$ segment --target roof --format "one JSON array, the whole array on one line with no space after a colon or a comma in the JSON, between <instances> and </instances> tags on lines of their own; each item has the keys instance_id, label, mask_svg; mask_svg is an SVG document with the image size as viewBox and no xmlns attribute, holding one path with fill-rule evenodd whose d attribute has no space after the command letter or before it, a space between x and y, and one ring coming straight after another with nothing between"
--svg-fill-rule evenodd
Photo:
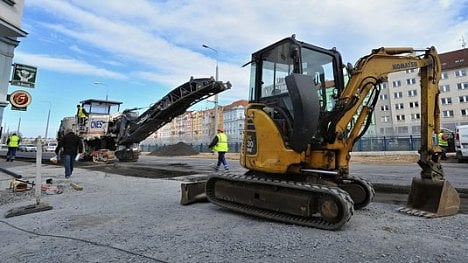
<instances>
[{"instance_id":1,"label":"roof","mask_svg":"<svg viewBox=\"0 0 468 263\"><path fill-rule=\"evenodd\" d=\"M80 103L85 104L105 104L118 105L122 104L122 102L114 101L105 100L93 99L88 99L80 102Z\"/></svg>"},{"instance_id":2,"label":"roof","mask_svg":"<svg viewBox=\"0 0 468 263\"><path fill-rule=\"evenodd\" d=\"M447 70L461 68L468 67L468 48L464 48L464 49L457 50L449 52L439 54L442 66L442 70Z\"/></svg>"}]
</instances>

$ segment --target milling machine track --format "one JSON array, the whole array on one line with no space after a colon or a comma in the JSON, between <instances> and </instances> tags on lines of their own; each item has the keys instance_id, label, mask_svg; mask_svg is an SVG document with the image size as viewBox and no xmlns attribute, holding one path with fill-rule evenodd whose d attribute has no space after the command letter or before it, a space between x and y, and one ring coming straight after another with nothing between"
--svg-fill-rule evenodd
<instances>
[{"instance_id":1,"label":"milling machine track","mask_svg":"<svg viewBox=\"0 0 468 263\"><path fill-rule=\"evenodd\" d=\"M241 175L225 174L210 177L206 184L206 194L209 201L217 205L239 212L263 218L289 223L329 230L336 230L343 226L351 217L354 211L353 202L349 194L340 188L321 185L279 180L249 175ZM328 216L333 213L333 217Z\"/></svg>"}]
</instances>

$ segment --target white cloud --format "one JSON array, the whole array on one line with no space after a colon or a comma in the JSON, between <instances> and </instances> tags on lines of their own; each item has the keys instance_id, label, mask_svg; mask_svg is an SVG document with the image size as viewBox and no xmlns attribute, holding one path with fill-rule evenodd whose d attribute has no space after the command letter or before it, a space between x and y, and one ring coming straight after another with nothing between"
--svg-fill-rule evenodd
<instances>
[{"instance_id":1,"label":"white cloud","mask_svg":"<svg viewBox=\"0 0 468 263\"><path fill-rule=\"evenodd\" d=\"M468 21L460 18L459 10L466 10L467 0L458 1L400 0L389 1L379 0L342 1L296 0L291 1L273 0L241 1L235 0L213 1L206 0L188 1L161 1L135 0L130 2L125 0L102 1L82 0L56 1L50 0L36 0L25 3L51 14L59 23L52 20L46 27L57 34L73 38L83 45L87 45L113 56L112 60L125 62L137 68L132 70L134 75L172 87L186 81L190 76L201 77L212 75L215 59L214 53L202 48L201 44L207 44L219 50L221 78L232 82L234 86L248 87L248 71L239 69L241 65L249 60L251 53L273 42L296 33L299 40L328 48L337 47L344 57L344 62L355 62L358 58L368 54L374 48L382 46L409 46L420 48L435 45L439 51L448 51L460 48L460 37L467 34ZM247 94L239 93L236 97L245 98Z\"/></svg>"},{"instance_id":2,"label":"white cloud","mask_svg":"<svg viewBox=\"0 0 468 263\"><path fill-rule=\"evenodd\" d=\"M48 55L44 54L31 54L20 52L15 52L15 62L21 62L26 63L29 65L37 66L38 68L58 72L66 73L83 75L87 75L117 79L128 79L125 75L105 69L97 67L75 59L52 57Z\"/></svg>"}]
</instances>

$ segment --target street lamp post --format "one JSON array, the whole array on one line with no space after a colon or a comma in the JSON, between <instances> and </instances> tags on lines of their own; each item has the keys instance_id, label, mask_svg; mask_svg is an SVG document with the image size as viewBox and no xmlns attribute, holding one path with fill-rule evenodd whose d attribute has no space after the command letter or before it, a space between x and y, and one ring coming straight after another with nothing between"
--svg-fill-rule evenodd
<instances>
[{"instance_id":1,"label":"street lamp post","mask_svg":"<svg viewBox=\"0 0 468 263\"><path fill-rule=\"evenodd\" d=\"M215 113L214 120L214 136L216 135L219 123L218 125L218 94L215 94L214 103L214 115ZM218 81L218 51L215 49L203 44L202 47L209 49L215 52L216 56L216 65L215 80Z\"/></svg>"},{"instance_id":2,"label":"street lamp post","mask_svg":"<svg viewBox=\"0 0 468 263\"><path fill-rule=\"evenodd\" d=\"M19 117L17 131L18 137L20 133L21 121L21 112L19 113Z\"/></svg>"},{"instance_id":3,"label":"street lamp post","mask_svg":"<svg viewBox=\"0 0 468 263\"><path fill-rule=\"evenodd\" d=\"M43 101L44 103L48 103L49 105L48 114L47 118L46 127L44 141L47 142L48 131L50 118L51 108L51 102L49 101Z\"/></svg>"},{"instance_id":4,"label":"street lamp post","mask_svg":"<svg viewBox=\"0 0 468 263\"><path fill-rule=\"evenodd\" d=\"M108 88L107 84L100 82L95 82L92 84L98 85L102 85L106 87L106 96L105 100L108 101Z\"/></svg>"}]
</instances>

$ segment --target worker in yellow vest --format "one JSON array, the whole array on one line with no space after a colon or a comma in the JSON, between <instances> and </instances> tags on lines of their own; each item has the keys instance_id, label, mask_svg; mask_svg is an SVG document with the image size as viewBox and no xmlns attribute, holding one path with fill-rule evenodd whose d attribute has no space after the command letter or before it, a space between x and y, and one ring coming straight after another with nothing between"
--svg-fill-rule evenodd
<instances>
[{"instance_id":1,"label":"worker in yellow vest","mask_svg":"<svg viewBox=\"0 0 468 263\"><path fill-rule=\"evenodd\" d=\"M217 134L213 139L209 146L212 150L218 152L218 161L215 170L218 171L221 164L223 164L225 172L229 172L229 166L226 160L225 155L228 150L228 138L223 129L222 128L218 128L217 130Z\"/></svg>"},{"instance_id":2,"label":"worker in yellow vest","mask_svg":"<svg viewBox=\"0 0 468 263\"><path fill-rule=\"evenodd\" d=\"M13 162L14 158L15 160L16 152L20 143L21 139L15 132L8 137L7 142L8 149L6 157L6 161L9 162Z\"/></svg>"},{"instance_id":3,"label":"worker in yellow vest","mask_svg":"<svg viewBox=\"0 0 468 263\"><path fill-rule=\"evenodd\" d=\"M448 139L449 139L446 134L442 131L440 131L440 133L438 135L438 144L442 149L442 160L446 160L447 158L446 154L448 149Z\"/></svg>"},{"instance_id":4,"label":"worker in yellow vest","mask_svg":"<svg viewBox=\"0 0 468 263\"><path fill-rule=\"evenodd\" d=\"M87 119L89 115L85 109L80 105L77 105L77 113L76 113L78 120L78 124L80 125L84 125L86 120Z\"/></svg>"}]
</instances>

